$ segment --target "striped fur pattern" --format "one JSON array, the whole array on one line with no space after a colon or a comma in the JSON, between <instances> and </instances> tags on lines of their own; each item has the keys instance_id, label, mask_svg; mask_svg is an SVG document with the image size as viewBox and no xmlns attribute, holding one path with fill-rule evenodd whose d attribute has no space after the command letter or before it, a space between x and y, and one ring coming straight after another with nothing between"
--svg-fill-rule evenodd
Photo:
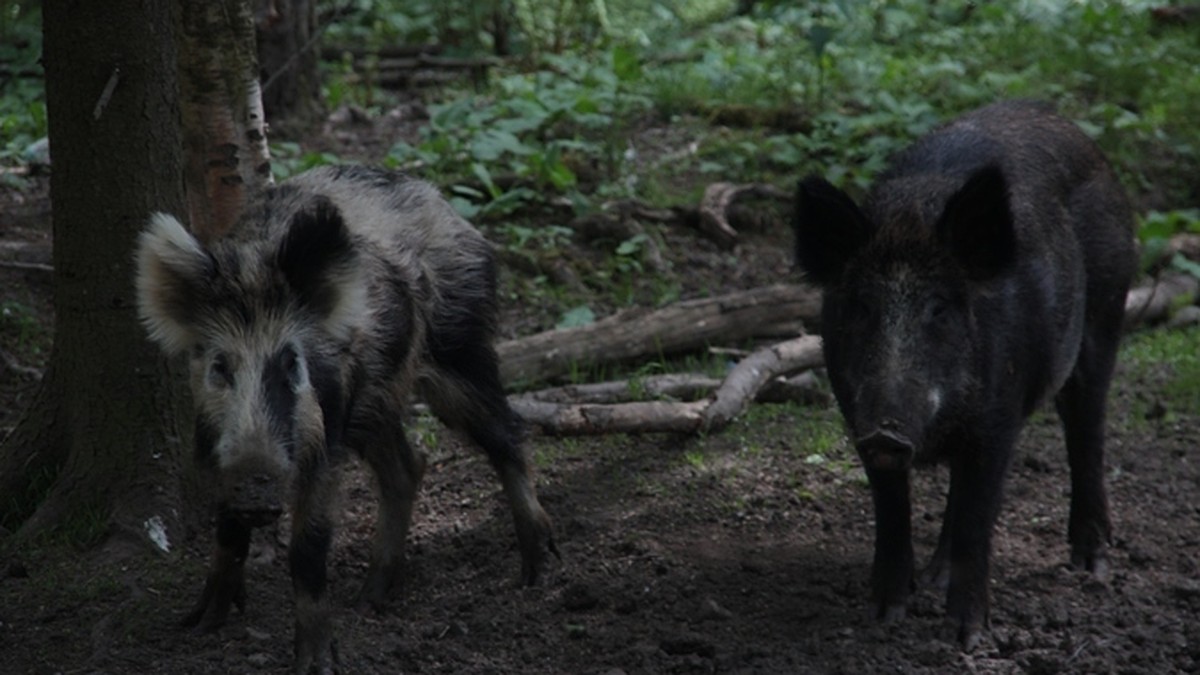
<instances>
[{"instance_id":1,"label":"striped fur pattern","mask_svg":"<svg viewBox=\"0 0 1200 675\"><path fill-rule=\"evenodd\" d=\"M424 468L424 458L408 444L402 422L403 407L416 389L448 426L465 431L486 453L500 477L512 509L522 556L522 580L535 582L547 550L555 552L549 520L538 501L527 462L519 446L520 422L505 400L494 350L496 266L490 244L427 183L391 172L358 167L321 167L286 181L250 205L226 238L210 243L199 242L171 215L155 214L138 242L138 310L150 337L168 353L188 356L196 411L196 456L218 479L217 553L200 601L185 622L209 630L222 624L231 606L244 603L243 565L251 529L271 522L287 507L294 518L289 560L297 598L296 649L298 669L330 670L335 653L325 600L325 563L332 529L331 506L339 464L350 450L362 458L377 478L380 506L371 562L359 604L377 607L384 604L399 570L414 499Z\"/></svg>"}]
</instances>

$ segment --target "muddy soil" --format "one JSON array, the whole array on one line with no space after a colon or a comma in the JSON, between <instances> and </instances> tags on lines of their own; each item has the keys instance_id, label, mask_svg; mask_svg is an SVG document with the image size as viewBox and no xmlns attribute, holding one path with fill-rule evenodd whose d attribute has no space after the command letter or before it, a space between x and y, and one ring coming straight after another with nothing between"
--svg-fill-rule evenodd
<instances>
[{"instance_id":1,"label":"muddy soil","mask_svg":"<svg viewBox=\"0 0 1200 675\"><path fill-rule=\"evenodd\" d=\"M1067 566L1066 521L1070 487L1061 433L1052 411L1037 414L1021 437L995 539L992 578L992 630L979 648L966 655L953 643L939 591L920 588L903 623L879 626L865 616L874 518L864 475L840 434L839 416L829 406L759 405L724 432L707 437L627 436L563 440L534 434L529 441L544 505L555 520L561 555L536 588L518 588L519 560L509 512L484 458L427 418L414 419L414 437L431 459L408 547L408 575L388 613L358 614L349 607L366 568L374 505L370 482L357 466L348 467L330 573L342 673L352 673L1013 673L1200 673L1200 410L1175 410L1159 393L1173 374L1171 363L1141 369L1121 364L1112 395L1107 476L1114 522L1111 580L1103 584ZM0 563L0 673L280 673L290 671L293 615L283 525L256 533L245 609L216 634L194 635L175 625L200 594L212 540L209 530L178 543L172 556L110 562L92 552L46 548L11 550ZM722 253L692 232L657 232L682 297L743 288L788 276L787 235L778 227L750 236L734 253ZM933 550L947 489L944 469L918 473L914 494L915 542L921 560ZM35 272L0 269L0 292L47 322L49 285ZM544 327L558 310L505 293L506 332ZM12 426L33 385L8 371L0 378L4 425ZM3 237L45 236L9 227ZM37 357L11 344L7 348L30 361Z\"/></svg>"}]
</instances>

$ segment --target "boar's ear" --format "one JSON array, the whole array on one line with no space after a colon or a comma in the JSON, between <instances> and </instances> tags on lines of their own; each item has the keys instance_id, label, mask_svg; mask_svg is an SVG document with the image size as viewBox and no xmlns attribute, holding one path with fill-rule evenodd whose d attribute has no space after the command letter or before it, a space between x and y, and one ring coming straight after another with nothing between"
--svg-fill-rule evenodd
<instances>
[{"instance_id":1,"label":"boar's ear","mask_svg":"<svg viewBox=\"0 0 1200 675\"><path fill-rule=\"evenodd\" d=\"M277 251L277 263L289 286L295 291L302 305L317 314L333 334L343 337L365 312L366 291L359 274L357 259L350 234L338 209L327 197L319 196L307 207L295 215Z\"/></svg>"},{"instance_id":2,"label":"boar's ear","mask_svg":"<svg viewBox=\"0 0 1200 675\"><path fill-rule=\"evenodd\" d=\"M197 342L196 320L199 309L205 301L216 272L215 258L173 216L163 213L152 214L147 227L139 236L135 253L137 270L135 282L139 317L147 329L151 338L170 354L187 351Z\"/></svg>"},{"instance_id":3,"label":"boar's ear","mask_svg":"<svg viewBox=\"0 0 1200 675\"><path fill-rule=\"evenodd\" d=\"M999 167L991 164L975 172L948 201L937 227L937 236L961 264L969 277L976 280L991 278L1002 271L1014 261L1016 254L1016 238L1006 179Z\"/></svg>"},{"instance_id":4,"label":"boar's ear","mask_svg":"<svg viewBox=\"0 0 1200 675\"><path fill-rule=\"evenodd\" d=\"M837 282L848 259L869 239L871 231L869 221L849 196L822 178L810 176L800 182L797 192L794 220L796 262L812 282L822 286Z\"/></svg>"}]
</instances>

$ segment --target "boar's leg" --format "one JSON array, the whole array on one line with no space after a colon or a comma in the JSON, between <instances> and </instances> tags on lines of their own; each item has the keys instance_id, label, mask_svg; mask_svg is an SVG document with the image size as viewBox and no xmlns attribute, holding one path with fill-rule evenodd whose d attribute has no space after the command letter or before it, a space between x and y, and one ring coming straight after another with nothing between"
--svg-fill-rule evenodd
<instances>
[{"instance_id":1,"label":"boar's leg","mask_svg":"<svg viewBox=\"0 0 1200 675\"><path fill-rule=\"evenodd\" d=\"M522 560L522 582L527 585L535 584L545 562L546 551L559 555L554 542L551 522L538 500L527 459L520 445L521 420L509 407L500 380L496 354L490 345L480 340L468 340L449 346L435 346L432 352L438 371L437 376L426 383L425 397L434 413L450 427L463 430L486 452L491 463L498 473L513 513Z\"/></svg>"},{"instance_id":2,"label":"boar's leg","mask_svg":"<svg viewBox=\"0 0 1200 675\"><path fill-rule=\"evenodd\" d=\"M957 486L952 484L950 488L942 524L935 550L929 563L920 576L920 583L925 586L930 586L944 590L948 588L950 569L949 563L951 532L951 526L954 521L953 510L957 496L956 491Z\"/></svg>"},{"instance_id":3,"label":"boar's leg","mask_svg":"<svg viewBox=\"0 0 1200 675\"><path fill-rule=\"evenodd\" d=\"M248 553L252 530L231 514L222 510L218 515L216 534L216 548L211 569L200 598L192 611L187 614L181 622L184 627L195 628L202 632L211 632L225 623L231 604L236 605L239 611L245 610L244 566Z\"/></svg>"},{"instance_id":4,"label":"boar's leg","mask_svg":"<svg viewBox=\"0 0 1200 675\"><path fill-rule=\"evenodd\" d=\"M887 622L904 619L907 599L911 591L913 575L913 552L911 540L911 505L909 489L909 472L905 470L884 470L867 468L873 498L876 518L876 535L874 559L872 569L872 618Z\"/></svg>"},{"instance_id":5,"label":"boar's leg","mask_svg":"<svg viewBox=\"0 0 1200 675\"><path fill-rule=\"evenodd\" d=\"M292 579L296 613L294 641L295 669L296 673L306 673L313 669L320 673L332 673L337 659L331 624L331 615L327 595L327 573L326 564L332 536L330 507L336 483L335 473L330 466L320 465L302 466L296 492L297 496L293 514L292 534L289 548L288 561Z\"/></svg>"},{"instance_id":6,"label":"boar's leg","mask_svg":"<svg viewBox=\"0 0 1200 675\"><path fill-rule=\"evenodd\" d=\"M1109 573L1106 551L1110 536L1110 523L1104 481L1104 428L1107 391L1116 357L1118 333L1116 329L1099 339L1085 339L1075 369L1056 398L1056 407L1062 421L1069 460L1072 487L1068 535L1071 548L1071 561L1074 566L1087 570L1099 579L1106 579Z\"/></svg>"},{"instance_id":7,"label":"boar's leg","mask_svg":"<svg viewBox=\"0 0 1200 675\"><path fill-rule=\"evenodd\" d=\"M947 592L947 610L949 618L957 624L957 640L967 652L977 647L989 619L989 597L988 593L989 563L992 531L999 509L1004 479L1013 440L1002 435L985 444L978 444L950 460L952 501L947 510L949 533L942 536L948 537L949 580Z\"/></svg>"},{"instance_id":8,"label":"boar's leg","mask_svg":"<svg viewBox=\"0 0 1200 675\"><path fill-rule=\"evenodd\" d=\"M382 420L362 449L361 454L375 474L378 486L379 508L369 569L355 605L361 610L370 607L379 612L383 609L403 563L403 551L411 521L415 497L425 469L425 457L409 445L402 425L397 419Z\"/></svg>"}]
</instances>

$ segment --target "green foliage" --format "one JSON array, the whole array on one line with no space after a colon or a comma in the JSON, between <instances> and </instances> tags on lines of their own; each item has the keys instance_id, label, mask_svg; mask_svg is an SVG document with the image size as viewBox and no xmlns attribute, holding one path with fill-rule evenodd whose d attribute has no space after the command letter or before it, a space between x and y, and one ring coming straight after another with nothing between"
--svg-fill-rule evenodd
<instances>
[{"instance_id":1,"label":"green foliage","mask_svg":"<svg viewBox=\"0 0 1200 675\"><path fill-rule=\"evenodd\" d=\"M579 170L607 169L605 177L616 181L620 170L618 138L612 131L631 113L646 106L645 100L622 91L623 84L640 73L634 53L622 47L606 52L606 58L596 63L577 57L546 57L549 70L504 76L496 84L492 96L468 95L430 106L431 118L416 145L403 142L394 145L383 162L395 167L417 170L442 182L454 184L455 204L464 215L481 218L506 215L555 194L566 196L578 210L586 210L591 203L579 189ZM518 187L500 188L494 177L503 175ZM464 179L473 179L473 184L463 184Z\"/></svg>"},{"instance_id":2,"label":"green foliage","mask_svg":"<svg viewBox=\"0 0 1200 675\"><path fill-rule=\"evenodd\" d=\"M33 308L14 300L0 301L0 344L12 351L14 355L34 366L40 366L48 356L50 340L49 328L42 324L37 313Z\"/></svg>"},{"instance_id":3,"label":"green foliage","mask_svg":"<svg viewBox=\"0 0 1200 675\"><path fill-rule=\"evenodd\" d=\"M1113 157L1133 187L1174 193L1190 189L1171 164L1197 165L1200 127L1189 122L1200 117L1200 78L1194 77L1200 44L1185 31L1153 31L1144 3L1076 3L1047 1L1010 4L905 0L886 3L767 3L755 16L719 22L696 36L678 41L674 50L693 56L652 69L646 93L665 116L686 113L717 114L731 106L750 103L761 108L788 106L807 111L811 128L784 139L769 135L749 139L750 148L736 150L727 162L707 164L706 170L736 172L764 146L790 160L798 173L818 168L844 182L861 185L870 181L887 156L939 121L995 99L1028 96L1050 100L1083 125Z\"/></svg>"},{"instance_id":4,"label":"green foliage","mask_svg":"<svg viewBox=\"0 0 1200 675\"><path fill-rule=\"evenodd\" d=\"M566 311L555 327L558 329L562 329L578 327L589 325L595 322L595 314L589 306L585 305L581 305Z\"/></svg>"},{"instance_id":5,"label":"green foliage","mask_svg":"<svg viewBox=\"0 0 1200 675\"><path fill-rule=\"evenodd\" d=\"M1144 215L1137 232L1138 239L1141 243L1141 270L1146 271L1158 265L1165 256L1170 238L1174 235L1182 233L1200 233L1200 209L1187 209L1165 212L1152 211ZM1166 264L1171 268L1200 278L1200 265L1186 258L1180 253L1174 253Z\"/></svg>"},{"instance_id":6,"label":"green foliage","mask_svg":"<svg viewBox=\"0 0 1200 675\"><path fill-rule=\"evenodd\" d=\"M48 494L58 476L58 468L52 470L45 468L30 477L23 494L12 494L4 496L0 502L0 526L9 531L14 531L32 515Z\"/></svg>"},{"instance_id":7,"label":"green foliage","mask_svg":"<svg viewBox=\"0 0 1200 675\"><path fill-rule=\"evenodd\" d=\"M1163 405L1170 414L1182 413L1193 414L1200 409L1200 329L1190 327L1176 330L1159 330L1139 332L1129 336L1122 345L1119 362L1139 376L1154 371L1165 373L1165 382L1156 386L1156 404Z\"/></svg>"},{"instance_id":8,"label":"green foliage","mask_svg":"<svg viewBox=\"0 0 1200 675\"><path fill-rule=\"evenodd\" d=\"M0 75L0 167L20 166L41 159L31 156L31 147L37 141L46 137L48 130L40 62L41 53L40 4L25 2L10 2L0 5L0 62L10 69L10 75Z\"/></svg>"},{"instance_id":9,"label":"green foliage","mask_svg":"<svg viewBox=\"0 0 1200 675\"><path fill-rule=\"evenodd\" d=\"M341 159L330 153L305 151L298 142L279 142L270 144L272 173L276 180L283 180L291 176L319 166L340 163Z\"/></svg>"}]
</instances>

